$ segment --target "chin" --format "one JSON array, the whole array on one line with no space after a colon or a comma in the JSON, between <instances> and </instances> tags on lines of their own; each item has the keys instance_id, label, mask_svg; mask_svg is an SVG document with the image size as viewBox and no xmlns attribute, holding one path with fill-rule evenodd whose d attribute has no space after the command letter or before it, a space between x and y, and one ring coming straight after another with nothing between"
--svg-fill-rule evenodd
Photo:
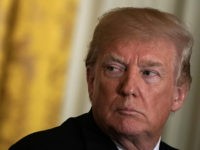
<instances>
[{"instance_id":1,"label":"chin","mask_svg":"<svg viewBox=\"0 0 200 150\"><path fill-rule=\"evenodd\" d=\"M145 125L144 123L134 119L125 119L123 120L119 120L121 121L117 120L112 122L109 122L109 130L115 134L118 134L128 136L132 136L145 133L145 131L147 131L146 127L145 129Z\"/></svg>"}]
</instances>

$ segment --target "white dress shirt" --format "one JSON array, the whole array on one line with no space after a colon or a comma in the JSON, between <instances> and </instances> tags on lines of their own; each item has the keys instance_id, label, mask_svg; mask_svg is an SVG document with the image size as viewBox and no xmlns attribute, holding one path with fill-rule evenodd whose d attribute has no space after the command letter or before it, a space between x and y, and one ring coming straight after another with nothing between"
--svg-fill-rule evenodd
<instances>
[{"instance_id":1,"label":"white dress shirt","mask_svg":"<svg viewBox=\"0 0 200 150\"><path fill-rule=\"evenodd\" d=\"M160 142L161 142L161 138L160 137L156 145L153 150L159 150ZM118 150L125 150L122 146L115 142L116 145Z\"/></svg>"}]
</instances>

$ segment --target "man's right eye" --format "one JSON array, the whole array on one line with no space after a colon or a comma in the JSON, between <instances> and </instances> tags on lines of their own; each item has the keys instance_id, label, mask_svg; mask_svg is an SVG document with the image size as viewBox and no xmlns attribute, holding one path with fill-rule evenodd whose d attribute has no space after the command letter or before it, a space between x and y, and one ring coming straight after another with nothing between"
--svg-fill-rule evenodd
<instances>
[{"instance_id":1,"label":"man's right eye","mask_svg":"<svg viewBox=\"0 0 200 150\"><path fill-rule=\"evenodd\" d=\"M118 77L122 76L125 70L125 67L121 65L113 64L108 64L104 66L104 68L106 75L110 76L111 77Z\"/></svg>"}]
</instances>

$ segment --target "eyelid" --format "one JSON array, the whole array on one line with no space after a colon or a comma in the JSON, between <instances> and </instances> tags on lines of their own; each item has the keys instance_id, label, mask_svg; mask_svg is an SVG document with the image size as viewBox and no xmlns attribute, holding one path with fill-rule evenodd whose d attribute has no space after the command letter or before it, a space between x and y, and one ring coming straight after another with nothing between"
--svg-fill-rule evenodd
<instances>
[{"instance_id":1,"label":"eyelid","mask_svg":"<svg viewBox=\"0 0 200 150\"><path fill-rule=\"evenodd\" d=\"M143 69L140 71L142 75L141 75L146 83L152 84L153 83L157 83L161 80L162 76L160 72L158 70L152 69ZM145 71L149 71L149 74L144 74Z\"/></svg>"},{"instance_id":2,"label":"eyelid","mask_svg":"<svg viewBox=\"0 0 200 150\"><path fill-rule=\"evenodd\" d=\"M157 75L160 75L159 71L158 71L151 69L146 69L142 70L143 74L145 71L150 71L148 72L153 73Z\"/></svg>"},{"instance_id":3,"label":"eyelid","mask_svg":"<svg viewBox=\"0 0 200 150\"><path fill-rule=\"evenodd\" d=\"M117 69L124 70L125 72L126 68L124 65L117 63L107 63L103 65L105 69L107 67L112 67Z\"/></svg>"},{"instance_id":4,"label":"eyelid","mask_svg":"<svg viewBox=\"0 0 200 150\"><path fill-rule=\"evenodd\" d=\"M106 74L110 76L111 77L120 77L122 74L123 76L123 74L126 70L126 66L123 65L123 64L113 61L109 62L107 62L103 64L103 68L105 69Z\"/></svg>"}]
</instances>

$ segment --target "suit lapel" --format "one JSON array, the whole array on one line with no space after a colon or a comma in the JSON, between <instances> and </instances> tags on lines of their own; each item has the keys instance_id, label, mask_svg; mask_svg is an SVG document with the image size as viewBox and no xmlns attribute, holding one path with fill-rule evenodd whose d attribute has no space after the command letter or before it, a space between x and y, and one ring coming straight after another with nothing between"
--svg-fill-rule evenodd
<instances>
[{"instance_id":1,"label":"suit lapel","mask_svg":"<svg viewBox=\"0 0 200 150\"><path fill-rule=\"evenodd\" d=\"M109 137L102 132L96 124L93 118L92 113L91 111L90 111L86 119L82 120L82 135L84 136L83 139L85 139L86 149L87 150L117 150L117 149L114 143Z\"/></svg>"},{"instance_id":2,"label":"suit lapel","mask_svg":"<svg viewBox=\"0 0 200 150\"><path fill-rule=\"evenodd\" d=\"M162 141L161 141L159 150L179 150L177 149L176 149L170 146Z\"/></svg>"}]
</instances>

